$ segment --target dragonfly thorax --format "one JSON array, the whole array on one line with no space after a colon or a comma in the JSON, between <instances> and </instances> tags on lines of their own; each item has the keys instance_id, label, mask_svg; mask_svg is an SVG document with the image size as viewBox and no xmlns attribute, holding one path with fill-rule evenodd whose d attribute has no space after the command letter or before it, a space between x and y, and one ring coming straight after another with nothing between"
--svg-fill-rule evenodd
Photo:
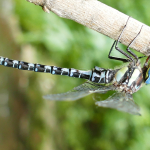
<instances>
[{"instance_id":1,"label":"dragonfly thorax","mask_svg":"<svg viewBox=\"0 0 150 150\"><path fill-rule=\"evenodd\" d=\"M129 65L118 70L115 75L113 81L114 86L118 87L117 88L117 90L127 92L125 93L129 93L131 94L139 90L142 85L143 81L143 77L142 68L140 67L140 63L136 63L136 65L135 65L131 62Z\"/></svg>"}]
</instances>

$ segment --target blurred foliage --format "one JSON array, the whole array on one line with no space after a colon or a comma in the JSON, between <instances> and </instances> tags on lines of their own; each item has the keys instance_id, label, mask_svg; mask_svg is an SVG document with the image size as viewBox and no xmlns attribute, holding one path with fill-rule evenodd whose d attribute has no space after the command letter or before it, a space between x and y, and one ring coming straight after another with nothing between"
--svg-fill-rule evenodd
<instances>
[{"instance_id":1,"label":"blurred foliage","mask_svg":"<svg viewBox=\"0 0 150 150\"><path fill-rule=\"evenodd\" d=\"M143 149L146 150L150 149L150 145L149 141L150 137L150 105L149 101L150 97L148 86L143 87L141 90L134 94L134 98L142 110L142 117L131 115L111 109L103 108L99 108L94 105L93 95L88 96L78 101L72 102L52 102L42 99L42 95L50 93L60 93L68 90L85 82L85 80L66 77L64 76L55 76L48 74L22 71L13 69L3 68L3 78L11 78L9 83L12 87L11 90L21 91L19 102L22 103L25 108L23 117L21 116L19 122L15 124L19 128L16 137L18 145L16 146L20 150L24 149L43 150L115 150L119 149L126 150L130 150L134 149L139 150ZM73 68L87 70L97 66L107 68L114 68L123 63L112 60L109 60L107 56L113 40L73 21L61 18L52 13L48 14L42 11L41 7L33 5L24 0L14 0L12 14L16 23L17 32L16 33L15 42L22 48L12 51L10 47L6 50L1 50L1 55L14 59L23 60L28 62L52 65L68 68ZM150 1L131 0L100 0L104 3L148 25L150 24L149 16L150 12ZM101 95L95 95L102 99L107 98L111 93ZM1 89L10 92L8 87L3 84ZM18 81L13 81L12 74L17 77ZM12 92L15 100L19 96ZM122 56L114 51L113 55ZM15 90L13 87L14 84L18 84ZM124 45L120 45L121 49L125 49Z\"/></svg>"}]
</instances>

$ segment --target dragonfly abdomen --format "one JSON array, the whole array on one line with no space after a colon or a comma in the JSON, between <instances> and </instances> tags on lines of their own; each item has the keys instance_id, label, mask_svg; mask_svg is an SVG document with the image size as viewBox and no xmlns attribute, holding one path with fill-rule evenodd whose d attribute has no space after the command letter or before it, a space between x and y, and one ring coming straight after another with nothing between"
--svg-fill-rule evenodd
<instances>
[{"instance_id":1,"label":"dragonfly abdomen","mask_svg":"<svg viewBox=\"0 0 150 150\"><path fill-rule=\"evenodd\" d=\"M91 78L92 70L85 71L79 70L72 68L68 69L70 68L60 68L62 67L51 66L52 70L52 72L50 73L57 75L65 75L70 77L81 78L89 80Z\"/></svg>"},{"instance_id":2,"label":"dragonfly abdomen","mask_svg":"<svg viewBox=\"0 0 150 150\"><path fill-rule=\"evenodd\" d=\"M92 70L85 71L79 70L72 68L68 69L70 68L63 68L54 66L50 66L39 64L30 63L22 61L14 60L2 57L0 57L0 65L2 65L8 67L16 68L20 70L26 70L30 71L39 72L50 73L54 75L63 75L71 77L79 78L83 78L88 80L90 79L92 74Z\"/></svg>"},{"instance_id":3,"label":"dragonfly abdomen","mask_svg":"<svg viewBox=\"0 0 150 150\"><path fill-rule=\"evenodd\" d=\"M8 67L16 68L20 70L26 70L30 71L39 72L49 73L55 75L63 75L71 77L80 78L86 79L92 81L92 82L101 83L110 83L113 79L114 75L116 71L114 70L106 69L97 67L97 66L92 70L85 71L81 70L79 70L72 68L63 68L54 66L50 66L39 64L30 63L22 61L14 60L2 57L0 57L0 65L2 65Z\"/></svg>"},{"instance_id":4,"label":"dragonfly abdomen","mask_svg":"<svg viewBox=\"0 0 150 150\"><path fill-rule=\"evenodd\" d=\"M103 83L108 84L106 83L111 83L113 79L116 72L116 70L106 69L95 66L95 68L93 70L92 76L90 80L90 81L98 83Z\"/></svg>"}]
</instances>

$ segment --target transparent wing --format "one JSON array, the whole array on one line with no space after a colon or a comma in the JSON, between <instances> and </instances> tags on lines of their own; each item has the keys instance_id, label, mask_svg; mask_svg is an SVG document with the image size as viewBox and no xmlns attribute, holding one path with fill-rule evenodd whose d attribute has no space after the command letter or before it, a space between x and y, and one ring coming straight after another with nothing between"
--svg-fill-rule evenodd
<instances>
[{"instance_id":1,"label":"transparent wing","mask_svg":"<svg viewBox=\"0 0 150 150\"><path fill-rule=\"evenodd\" d=\"M55 100L59 101L68 100L76 100L78 99L86 96L93 93L105 93L110 90L114 90L114 88L111 84L111 86L107 86L101 85L97 83L93 83L93 82L88 81L86 82L85 83L80 85L81 86L76 87L70 91L66 92L67 93L53 94L43 96L44 99Z\"/></svg>"},{"instance_id":2,"label":"transparent wing","mask_svg":"<svg viewBox=\"0 0 150 150\"><path fill-rule=\"evenodd\" d=\"M122 92L123 93L117 92L115 93L107 99L103 101L98 101L94 103L97 105L103 107L113 108L119 110L119 111L123 111L131 114L138 115L142 115L140 114L140 110L139 106L136 105L131 94L127 94Z\"/></svg>"}]
</instances>

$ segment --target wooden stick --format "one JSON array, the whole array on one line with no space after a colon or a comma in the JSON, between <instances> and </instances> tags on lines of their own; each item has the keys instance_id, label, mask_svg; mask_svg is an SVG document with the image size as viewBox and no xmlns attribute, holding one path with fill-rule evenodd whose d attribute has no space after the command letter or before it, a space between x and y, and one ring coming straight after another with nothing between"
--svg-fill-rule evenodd
<instances>
[{"instance_id":1,"label":"wooden stick","mask_svg":"<svg viewBox=\"0 0 150 150\"><path fill-rule=\"evenodd\" d=\"M49 12L50 11L63 18L65 18L73 20L98 32L103 34L115 40L117 39L121 32L129 16L126 15L113 8L106 5L96 0L26 0L37 5L41 6L45 12ZM121 43L127 46L134 38L138 33L140 31L142 24L143 26L142 30L136 41L130 47L146 55L150 55L150 27L132 18L130 18L128 22L127 26L120 40Z\"/></svg>"}]
</instances>

